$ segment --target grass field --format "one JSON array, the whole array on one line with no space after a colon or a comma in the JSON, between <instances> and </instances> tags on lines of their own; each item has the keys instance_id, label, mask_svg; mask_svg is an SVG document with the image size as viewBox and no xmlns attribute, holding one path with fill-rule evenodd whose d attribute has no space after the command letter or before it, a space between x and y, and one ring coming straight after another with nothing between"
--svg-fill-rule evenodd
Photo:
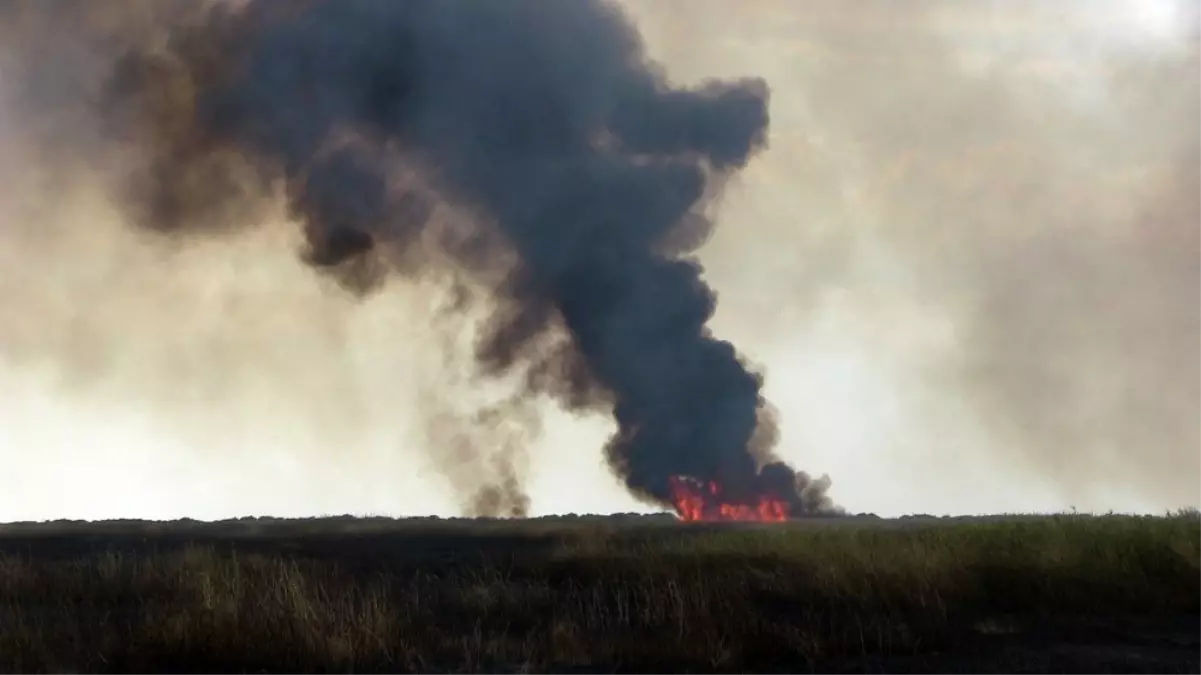
<instances>
[{"instance_id":1,"label":"grass field","mask_svg":"<svg viewBox=\"0 0 1201 675\"><path fill-rule=\"evenodd\" d=\"M653 518L497 521L350 519L15 524L0 527L0 670L32 672L192 671L197 672L743 671L1195 672L1201 671L1201 520L1191 511L1168 517L1092 516L894 521L847 519L762 526L684 525Z\"/></svg>"}]
</instances>

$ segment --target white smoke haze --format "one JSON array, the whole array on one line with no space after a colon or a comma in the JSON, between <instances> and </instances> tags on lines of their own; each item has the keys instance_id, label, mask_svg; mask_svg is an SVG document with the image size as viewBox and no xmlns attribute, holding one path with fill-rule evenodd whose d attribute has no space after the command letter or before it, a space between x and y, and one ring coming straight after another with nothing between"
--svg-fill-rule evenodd
<instances>
[{"instance_id":1,"label":"white smoke haze","mask_svg":"<svg viewBox=\"0 0 1201 675\"><path fill-rule=\"evenodd\" d=\"M1201 503L1201 138L1201 75L1197 3L1184 0L846 3L829 0L627 0L650 49L675 81L760 75L772 86L770 145L736 180L719 205L718 228L701 255L721 301L713 327L766 369L767 395L779 412L782 457L813 474L830 473L835 501L853 511L956 513L1066 509L1156 511ZM524 482L530 513L645 511L608 471L601 449L613 426L608 419L571 416L548 401L513 401L506 386L482 384L471 372L470 318L441 310L451 298L444 279L391 280L382 292L357 300L298 261L299 235L277 213L253 233L177 244L124 223L105 176L74 169L61 181L63 133L86 145L89 126L13 85L11 56L0 47L0 418L0 519L358 514L473 514L484 460ZM55 78L87 78L85 57L40 64L51 87Z\"/></svg>"},{"instance_id":2,"label":"white smoke haze","mask_svg":"<svg viewBox=\"0 0 1201 675\"><path fill-rule=\"evenodd\" d=\"M835 495L849 504L882 511L1079 508L1152 510L1197 502L1199 490L1199 407L1198 4L1194 2L869 2L741 3L738 13L719 1L693 3L676 23L656 20L667 8L647 0L639 18L683 79L755 71L773 84L771 151L742 175L744 189L724 203L723 225L705 252L714 285L723 292L715 328L768 364L768 394L780 408L786 458L835 476ZM720 35L723 39L686 41L688 35Z\"/></svg>"}]
</instances>

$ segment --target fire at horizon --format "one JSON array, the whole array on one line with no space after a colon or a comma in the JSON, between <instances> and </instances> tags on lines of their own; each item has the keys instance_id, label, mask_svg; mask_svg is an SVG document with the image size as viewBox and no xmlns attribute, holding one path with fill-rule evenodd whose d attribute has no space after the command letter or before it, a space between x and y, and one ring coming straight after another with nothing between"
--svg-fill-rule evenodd
<instances>
[{"instance_id":1,"label":"fire at horizon","mask_svg":"<svg viewBox=\"0 0 1201 675\"><path fill-rule=\"evenodd\" d=\"M706 521L758 521L775 522L788 520L790 513L789 502L771 494L759 494L752 503L730 500L718 481L703 481L683 476L674 476L668 479L677 516L683 521L689 522Z\"/></svg>"}]
</instances>

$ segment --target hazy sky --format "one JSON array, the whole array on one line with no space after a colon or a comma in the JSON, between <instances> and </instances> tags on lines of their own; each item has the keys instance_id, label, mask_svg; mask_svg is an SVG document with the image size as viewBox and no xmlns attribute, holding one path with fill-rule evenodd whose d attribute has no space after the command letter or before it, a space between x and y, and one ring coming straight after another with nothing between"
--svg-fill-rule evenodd
<instances>
[{"instance_id":1,"label":"hazy sky","mask_svg":"<svg viewBox=\"0 0 1201 675\"><path fill-rule=\"evenodd\" d=\"M1201 284L1198 3L1183 0L1063 1L629 0L626 4L673 81L690 84L711 77L764 76L772 87L770 147L726 190L717 232L701 254L721 300L713 327L766 369L769 397L781 414L781 455L812 473L830 473L835 501L854 511L959 513L1070 508L1154 511L1201 503ZM300 265L282 222L249 236L178 247L127 228L96 176L51 184L28 105L16 100L0 59L0 311L0 519L326 514L330 513L457 514L478 460L455 453L491 452L446 436L478 433L464 418L486 395L469 374L467 320L433 319L439 284L396 284L358 304ZM479 428L480 444L511 443L527 476L533 513L643 510L606 471L600 449L612 425L603 418L579 419L536 401L508 432Z\"/></svg>"}]
</instances>

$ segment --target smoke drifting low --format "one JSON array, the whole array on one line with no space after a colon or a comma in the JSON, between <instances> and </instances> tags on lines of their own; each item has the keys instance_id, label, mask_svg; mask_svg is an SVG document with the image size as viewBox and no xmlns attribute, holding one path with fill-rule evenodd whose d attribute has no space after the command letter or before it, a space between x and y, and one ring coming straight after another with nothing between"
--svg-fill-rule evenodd
<instances>
[{"instance_id":1,"label":"smoke drifting low","mask_svg":"<svg viewBox=\"0 0 1201 675\"><path fill-rule=\"evenodd\" d=\"M483 336L474 347L479 373L496 378L520 376L522 396L549 395L567 409L612 412L618 427L604 453L632 493L652 503L670 504L673 476L720 482L731 499L750 500L766 493L791 501L793 514L828 509L825 485L789 468L775 456L776 421L762 394L763 381L733 347L706 328L717 303L694 254L713 229L712 206L724 183L766 146L769 88L762 80L712 81L691 89L673 88L644 54L638 34L616 6L605 2L362 0L196 4L151 2L114 5L50 0L5 3L0 16L17 55L13 62L27 103L100 120L103 132L91 146L56 129L43 145L60 149L65 162L99 162L130 223L184 244L261 225L269 205L282 198L289 216L304 232L303 260L355 295L368 296L394 275L418 281L436 271L452 270L463 288L451 311L486 308ZM477 470L502 476L472 504L475 512L523 515L529 504L509 460ZM85 54L92 71L73 68L77 82L47 82L37 71L73 49ZM479 414L491 429L508 415L535 428L517 397Z\"/></svg>"}]
</instances>

